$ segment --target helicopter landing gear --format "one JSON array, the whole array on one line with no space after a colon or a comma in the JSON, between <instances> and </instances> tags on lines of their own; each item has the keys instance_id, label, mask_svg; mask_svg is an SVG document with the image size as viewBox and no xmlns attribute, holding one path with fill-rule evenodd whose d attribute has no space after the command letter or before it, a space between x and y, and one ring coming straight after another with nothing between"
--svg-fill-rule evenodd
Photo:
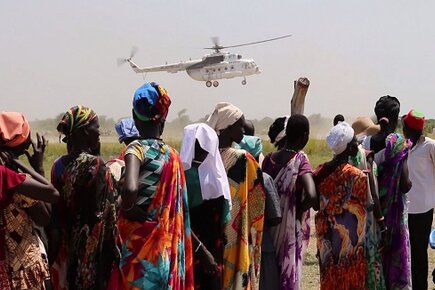
<instances>
[{"instance_id":1,"label":"helicopter landing gear","mask_svg":"<svg viewBox=\"0 0 435 290\"><path fill-rule=\"evenodd\" d=\"M218 87L219 86L219 82L217 81L213 81L213 85L214 87Z\"/></svg>"},{"instance_id":2,"label":"helicopter landing gear","mask_svg":"<svg viewBox=\"0 0 435 290\"><path fill-rule=\"evenodd\" d=\"M210 81L206 81L206 87L211 87L212 86L212 82Z\"/></svg>"},{"instance_id":3,"label":"helicopter landing gear","mask_svg":"<svg viewBox=\"0 0 435 290\"><path fill-rule=\"evenodd\" d=\"M246 79L247 78L243 79L241 83L243 84L241 85L246 85L247 83Z\"/></svg>"}]
</instances>

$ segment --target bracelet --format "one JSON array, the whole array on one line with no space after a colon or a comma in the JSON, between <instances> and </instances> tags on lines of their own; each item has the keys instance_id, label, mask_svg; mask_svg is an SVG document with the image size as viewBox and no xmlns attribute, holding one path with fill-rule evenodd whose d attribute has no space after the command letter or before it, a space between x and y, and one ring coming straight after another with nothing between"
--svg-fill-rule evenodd
<instances>
[{"instance_id":1,"label":"bracelet","mask_svg":"<svg viewBox=\"0 0 435 290\"><path fill-rule=\"evenodd\" d=\"M135 203L132 203L131 207L127 208L127 209L122 207L121 205L121 209L123 212L127 212L133 209L135 205Z\"/></svg>"},{"instance_id":2,"label":"bracelet","mask_svg":"<svg viewBox=\"0 0 435 290\"><path fill-rule=\"evenodd\" d=\"M199 250L202 245L203 245L201 241L200 241L198 246L197 247L194 252L195 253Z\"/></svg>"},{"instance_id":3,"label":"bracelet","mask_svg":"<svg viewBox=\"0 0 435 290\"><path fill-rule=\"evenodd\" d=\"M385 219L383 215L382 217L377 219L377 221L384 221Z\"/></svg>"},{"instance_id":4,"label":"bracelet","mask_svg":"<svg viewBox=\"0 0 435 290\"><path fill-rule=\"evenodd\" d=\"M386 232L388 229L385 225L384 229L381 230L380 233Z\"/></svg>"}]
</instances>

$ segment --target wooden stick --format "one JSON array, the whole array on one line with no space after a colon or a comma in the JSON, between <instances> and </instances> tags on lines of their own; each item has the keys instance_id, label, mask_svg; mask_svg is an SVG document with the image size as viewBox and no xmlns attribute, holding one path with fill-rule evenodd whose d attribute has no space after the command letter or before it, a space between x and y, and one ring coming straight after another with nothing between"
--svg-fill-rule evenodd
<instances>
[{"instance_id":1,"label":"wooden stick","mask_svg":"<svg viewBox=\"0 0 435 290\"><path fill-rule=\"evenodd\" d=\"M307 78L302 77L297 80L294 81L294 92L291 101L291 115L298 114L303 114L304 112L304 107L305 99L308 89L310 82Z\"/></svg>"}]
</instances>

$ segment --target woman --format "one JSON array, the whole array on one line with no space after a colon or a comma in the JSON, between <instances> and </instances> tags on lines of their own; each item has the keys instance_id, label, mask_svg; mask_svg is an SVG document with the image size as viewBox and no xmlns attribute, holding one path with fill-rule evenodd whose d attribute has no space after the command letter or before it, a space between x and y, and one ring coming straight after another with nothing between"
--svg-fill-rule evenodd
<instances>
[{"instance_id":1,"label":"woman","mask_svg":"<svg viewBox=\"0 0 435 290\"><path fill-rule=\"evenodd\" d=\"M367 213L366 226L365 256L367 261L367 289L372 289L381 290L386 289L382 265L382 252L386 239L387 228L385 226L384 218L379 200L378 188L376 172L378 167L374 161L374 152L365 149L359 144L357 156L351 158L351 164L363 171L368 177L369 182L368 187L367 199L368 199L366 210ZM371 119L367 117L358 117L352 125L356 137L358 141L363 140L369 136L379 133L380 129L380 125L375 125Z\"/></svg>"},{"instance_id":2,"label":"woman","mask_svg":"<svg viewBox=\"0 0 435 290\"><path fill-rule=\"evenodd\" d=\"M349 157L358 154L358 144L351 126L345 122L341 122L332 128L327 137L328 146L335 152L332 160L318 167L315 173L315 180L320 201L319 209L315 217L318 255L320 267L320 290L359 290L367 289L366 279L367 265L364 254L367 196L368 184L367 177L362 171L348 163Z\"/></svg>"},{"instance_id":3,"label":"woman","mask_svg":"<svg viewBox=\"0 0 435 290\"><path fill-rule=\"evenodd\" d=\"M218 148L219 141L215 131L206 124L200 123L185 126L180 155L185 170L191 225L193 234L194 264L195 289L210 290L222 290L223 250L224 238L224 226L230 219L231 195L228 181L225 170Z\"/></svg>"},{"instance_id":4,"label":"woman","mask_svg":"<svg viewBox=\"0 0 435 290\"><path fill-rule=\"evenodd\" d=\"M52 182L61 194L61 200L53 209L52 221L49 230L49 254L52 264L51 268L53 289L106 289L109 274L117 254L117 250L115 245L116 219L113 184L110 172L98 154L100 149L98 116L92 109L82 106L76 106L69 109L63 116L57 127L58 132L64 135L63 141L67 143L68 153L54 161L52 168Z\"/></svg>"},{"instance_id":5,"label":"woman","mask_svg":"<svg viewBox=\"0 0 435 290\"><path fill-rule=\"evenodd\" d=\"M16 158L26 152L30 163L43 174L42 166L43 154L46 144L45 140L38 135L38 141L37 145L30 140L30 127L23 114L15 112L1 112L0 117L0 173L0 260L0 289L45 289L45 283L49 278L48 263L44 246L39 238L37 233L33 226L34 222L42 226L48 221L51 207L43 202L37 200L44 200L50 202L57 201L58 193L55 189L41 174L26 166ZM30 155L27 150L31 143L35 154Z\"/></svg>"},{"instance_id":6,"label":"woman","mask_svg":"<svg viewBox=\"0 0 435 290\"><path fill-rule=\"evenodd\" d=\"M280 289L280 276L275 251L274 243L271 232L271 228L282 222L282 217L280 203L280 199L272 177L263 170L262 174L265 192L266 194L264 220L263 235L261 249L260 283L259 290L275 289ZM247 134L254 132L253 127L248 128L244 125L245 133L243 141L234 147L236 148L240 147L250 153L261 166L260 158L264 158L262 153L263 149L261 140L259 137ZM246 130L251 128L250 132Z\"/></svg>"},{"instance_id":7,"label":"woman","mask_svg":"<svg viewBox=\"0 0 435 290\"><path fill-rule=\"evenodd\" d=\"M125 181L121 194L122 198L120 216L118 222L122 245L122 257L118 270L113 272L112 289L193 289L192 246L190 232L190 224L184 173L178 154L175 150L163 142L161 137L171 101L169 95L163 87L155 83L146 83L135 91L133 102L133 117L141 139L134 141L128 145L124 158L126 164L125 173ZM117 277L117 271L122 275Z\"/></svg>"},{"instance_id":8,"label":"woman","mask_svg":"<svg viewBox=\"0 0 435 290\"><path fill-rule=\"evenodd\" d=\"M219 137L219 148L230 185L232 207L231 212L231 219L225 226L226 243L224 245L223 289L259 289L261 247L265 205L265 194L263 186L261 171L258 164L252 155L243 150L232 148L232 142L240 143L243 137L244 116L240 109L229 103L223 102L217 104L214 111L207 120L207 124L215 130Z\"/></svg>"},{"instance_id":9,"label":"woman","mask_svg":"<svg viewBox=\"0 0 435 290\"><path fill-rule=\"evenodd\" d=\"M263 163L263 170L273 178L280 197L280 202L282 213L282 223L271 230L274 242L275 250L278 262L280 281L280 289L301 289L303 259L308 245L310 233L310 220L309 209L315 205L316 197L315 185L313 180L312 171L308 158L302 150L308 142L309 134L309 121L305 116L296 114L291 116L287 121L283 148L271 154L267 155Z\"/></svg>"},{"instance_id":10,"label":"woman","mask_svg":"<svg viewBox=\"0 0 435 290\"><path fill-rule=\"evenodd\" d=\"M383 255L383 264L385 280L387 289L412 289L411 280L409 234L407 222L406 197L405 193L409 191L412 185L409 179L406 159L412 144L400 134L394 132L397 125L400 108L400 103L395 97L387 96L383 96L377 102L375 108L375 113L381 128L380 132L372 137L368 137L364 143L365 148L375 151L375 160L378 165L379 198L387 230L387 238Z\"/></svg>"}]
</instances>

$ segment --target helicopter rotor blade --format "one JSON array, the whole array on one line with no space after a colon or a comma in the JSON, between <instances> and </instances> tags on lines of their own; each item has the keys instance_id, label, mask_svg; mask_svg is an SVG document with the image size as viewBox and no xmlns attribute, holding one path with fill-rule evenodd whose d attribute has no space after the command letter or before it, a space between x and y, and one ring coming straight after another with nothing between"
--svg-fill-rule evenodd
<instances>
[{"instance_id":1,"label":"helicopter rotor blade","mask_svg":"<svg viewBox=\"0 0 435 290\"><path fill-rule=\"evenodd\" d=\"M121 66L127 62L127 59L123 58L117 58L117 65L118 67Z\"/></svg>"},{"instance_id":2,"label":"helicopter rotor blade","mask_svg":"<svg viewBox=\"0 0 435 290\"><path fill-rule=\"evenodd\" d=\"M134 57L136 54L138 50L138 47L134 46L133 46L131 50L130 57L129 57L130 59Z\"/></svg>"},{"instance_id":3,"label":"helicopter rotor blade","mask_svg":"<svg viewBox=\"0 0 435 290\"><path fill-rule=\"evenodd\" d=\"M234 45L228 46L222 46L221 49L230 48L245 46L251 45L268 42L285 38L291 37L293 35L289 34L288 35L284 35L282 36L269 39L258 41L246 43Z\"/></svg>"}]
</instances>

